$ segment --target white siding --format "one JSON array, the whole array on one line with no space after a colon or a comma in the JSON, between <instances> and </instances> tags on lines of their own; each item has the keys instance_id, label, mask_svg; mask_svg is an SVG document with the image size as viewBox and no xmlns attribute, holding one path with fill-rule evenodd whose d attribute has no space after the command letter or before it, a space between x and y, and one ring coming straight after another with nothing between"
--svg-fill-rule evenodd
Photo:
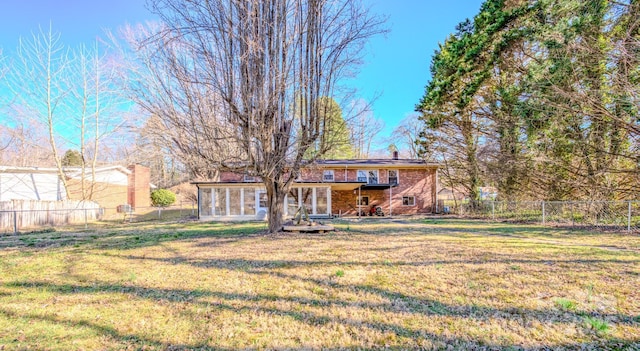
<instances>
[{"instance_id":1,"label":"white siding","mask_svg":"<svg viewBox=\"0 0 640 351\"><path fill-rule=\"evenodd\" d=\"M65 200L65 195L64 190L57 174L21 173L0 173L0 201L19 200L31 200L54 201Z\"/></svg>"}]
</instances>

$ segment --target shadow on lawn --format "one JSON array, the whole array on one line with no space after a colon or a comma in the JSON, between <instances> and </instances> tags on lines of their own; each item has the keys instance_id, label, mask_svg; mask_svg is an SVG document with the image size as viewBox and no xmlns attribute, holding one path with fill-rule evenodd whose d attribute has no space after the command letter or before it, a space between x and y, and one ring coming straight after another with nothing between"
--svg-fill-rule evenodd
<instances>
[{"instance_id":1,"label":"shadow on lawn","mask_svg":"<svg viewBox=\"0 0 640 351\"><path fill-rule=\"evenodd\" d=\"M128 295L157 302L184 303L209 310L218 311L226 310L236 313L260 313L285 317L315 327L331 324L337 324L352 328L365 328L414 340L426 339L444 345L451 345L458 349L479 348L498 349L513 346L502 344L488 344L480 340L450 337L429 332L425 330L377 320L361 320L334 316L330 317L307 310L302 307L329 308L346 307L405 314L415 314L458 317L485 322L490 319L501 319L526 323L531 321L578 324L587 316L603 319L615 325L639 325L638 317L616 314L599 314L549 310L535 310L519 308L502 309L468 305L455 306L442 303L438 301L411 296L370 285L343 284L332 278L316 279L267 269L280 265L275 261L247 261L248 265L255 268L247 272L257 275L264 275L289 281L294 280L311 284L312 286L351 292L374 294L382 298L385 302L376 303L323 298L312 298L254 293L231 293L209 290L157 289L127 284L53 284L46 282L30 281L6 283L2 287L17 290L16 294L24 293L28 290L46 290L59 295L113 293ZM201 348L207 345L170 345L136 335L118 333L114 327L84 320L65 319L52 314L21 313L1 308L0 312L12 318L40 319L53 323L91 328L102 335L116 339L124 343L132 343L137 346L148 345L165 349ZM542 345L546 348L583 348L587 345L607 349L631 349L640 343L640 337L626 340L613 339L593 334L588 343L553 345ZM187 309L180 309L180 314L189 319L199 318ZM285 306L292 305L300 307L287 309L268 306L281 305L276 302L283 302ZM234 300L250 304L238 308ZM212 297L220 300L214 303L205 299Z\"/></svg>"},{"instance_id":2,"label":"shadow on lawn","mask_svg":"<svg viewBox=\"0 0 640 351\"><path fill-rule=\"evenodd\" d=\"M233 238L250 237L264 232L264 224L252 222L238 223L231 226L224 223L194 223L179 225L156 225L152 226L136 224L102 228L97 230L79 231L39 232L5 236L0 236L0 249L19 249L24 248L45 249L63 247L74 247L86 249L127 249L138 248L155 245L164 242L207 237L223 238L221 237ZM139 230L137 226L143 226Z\"/></svg>"},{"instance_id":3,"label":"shadow on lawn","mask_svg":"<svg viewBox=\"0 0 640 351\"><path fill-rule=\"evenodd\" d=\"M509 256L497 259L495 254L490 258L480 256L476 259L455 260L457 259L421 261L380 261L376 262L366 261L352 261L342 260L338 262L329 259L325 261L315 260L311 261L303 260L271 260L223 259L205 260L179 256L168 258L160 258L131 255L114 255L104 254L105 256L118 257L134 260L151 260L173 264L186 264L202 268L213 268L232 269L246 271L256 268L264 268L268 269L325 266L329 265L352 266L410 266L417 267L424 266L503 264L513 265L518 264L536 264L550 266L569 264L583 264L590 265L603 263L610 264L635 264L640 263L640 259L635 260L603 259L568 259L564 260L558 259L514 259Z\"/></svg>"},{"instance_id":4,"label":"shadow on lawn","mask_svg":"<svg viewBox=\"0 0 640 351\"><path fill-rule=\"evenodd\" d=\"M143 337L136 334L128 334L119 332L113 327L82 319L65 318L52 314L19 313L0 307L0 315L12 320L26 319L30 322L43 322L61 325L67 327L88 328L106 338L111 342L127 349L176 351L181 350L214 350L225 351L236 350L236 348L224 348L217 345L209 345L208 342L190 344L174 344ZM292 312L281 313L279 310L265 309L265 312L277 313L316 325L330 323L338 323L358 327L362 326L383 331L390 331L397 335L407 335L411 337L416 331L388 323L362 323L356 320L345 318L340 318L328 321L321 319L314 318L312 314ZM519 350L523 348L512 345L507 346L478 343L471 340L445 337L429 333L422 332L419 336L440 345L442 349L467 350L471 349L476 350ZM626 340L610 339L608 340L597 340L584 343L572 344L540 345L542 349L556 348L589 350L593 349L618 350L635 350L637 340ZM327 348L323 346L322 350L363 349L363 345L356 344ZM408 346L394 346L378 345L375 349L383 348L387 350L408 350ZM293 350L309 350L309 347L302 346L298 349L289 347L278 348L270 347L268 349L276 350L280 349ZM238 309L228 305L217 305L217 308L238 311ZM260 348L242 348L246 350L253 350L264 349Z\"/></svg>"},{"instance_id":5,"label":"shadow on lawn","mask_svg":"<svg viewBox=\"0 0 640 351\"><path fill-rule=\"evenodd\" d=\"M388 265L384 262L277 260L249 260L245 259L201 260L180 256L175 252L173 258L154 258L131 255L116 256L134 260L158 261L176 265L181 264L204 268L223 268L286 281L298 281L313 287L337 290L350 293L374 294L382 301L376 303L344 300L327 297L311 298L272 294L234 293L210 290L154 289L127 283L107 284L98 281L81 284L53 284L42 281L3 282L4 295L27 293L31 290L46 290L61 295L115 293L152 301L190 304L202 309L240 313L253 313L258 312L285 317L313 326L336 324L355 329L368 329L416 340L426 339L456 349L508 349L510 344L488 344L483 341L432 333L424 329L386 321L329 316L302 309L302 307L346 307L402 314L408 313L430 316L452 316L482 322L492 319L515 321L520 324L533 320L543 323L578 323L587 316L603 319L614 325L632 325L636 328L640 323L639 316L561 311L552 309L498 308L470 305L452 305L433 300L408 295L374 285L341 283L338 277L319 279L283 272L286 268L299 267L327 266ZM239 225L229 226L212 224L193 228L180 228L175 231L140 233L132 232L118 233L81 241L79 245L86 248L123 249L148 246L167 241L208 237L217 238L213 241L196 245L224 245L260 233L262 226ZM10 319L25 319L81 328L88 328L123 345L140 349L144 346L162 350L205 349L226 350L205 341L191 345L175 345L130 333L121 333L113 326L83 319L66 318L52 313L22 312L0 306L0 314ZM602 260L596 259L540 260L493 257L470 260L445 260L418 262L393 262L393 266L417 266L451 264L482 264L493 263L516 264L595 264L599 263L634 264L640 260ZM634 349L640 346L640 336L632 336L624 340L591 334L584 343L540 345L539 348L598 349ZM181 309L179 313L188 319L199 318L190 309ZM283 302L282 306L292 305L292 308L270 307L274 302ZM335 349L363 347L361 345L344 345ZM272 240L286 240L288 236L272 236ZM236 301L246 302L249 306L237 307ZM207 298L220 299L218 303L211 303ZM391 347L385 349L398 350L407 349L402 347ZM317 236L317 240L326 240L325 236ZM302 344L299 349L308 349Z\"/></svg>"}]
</instances>

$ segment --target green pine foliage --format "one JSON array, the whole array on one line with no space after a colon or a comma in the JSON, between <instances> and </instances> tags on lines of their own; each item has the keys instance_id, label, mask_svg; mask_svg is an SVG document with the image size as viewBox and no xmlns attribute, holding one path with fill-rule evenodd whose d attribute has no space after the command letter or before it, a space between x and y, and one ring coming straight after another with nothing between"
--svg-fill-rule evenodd
<instances>
[{"instance_id":1,"label":"green pine foliage","mask_svg":"<svg viewBox=\"0 0 640 351\"><path fill-rule=\"evenodd\" d=\"M355 151L350 136L350 131L348 125L344 119L342 111L339 104L333 99L328 97L321 97L318 101L316 107L321 116L320 121L321 126L317 140L307 151L305 155L307 159L315 158L328 159L352 159L355 155Z\"/></svg>"},{"instance_id":2,"label":"green pine foliage","mask_svg":"<svg viewBox=\"0 0 640 351\"><path fill-rule=\"evenodd\" d=\"M76 150L68 149L63 156L62 161L61 159L62 166L68 167L70 166L74 167L78 167L82 166L84 162L83 161L82 155Z\"/></svg>"},{"instance_id":3,"label":"green pine foliage","mask_svg":"<svg viewBox=\"0 0 640 351\"><path fill-rule=\"evenodd\" d=\"M424 122L421 144L423 153L437 153L446 166L443 179L447 186L466 189L474 201L478 186L496 186L502 199L540 199L551 200L590 199L611 200L636 197L640 194L640 121L637 116L640 104L638 79L640 70L640 6L637 0L618 2L606 0L553 0L521 1L487 0L473 20L462 21L434 54L431 64L431 78L416 108Z\"/></svg>"}]
</instances>

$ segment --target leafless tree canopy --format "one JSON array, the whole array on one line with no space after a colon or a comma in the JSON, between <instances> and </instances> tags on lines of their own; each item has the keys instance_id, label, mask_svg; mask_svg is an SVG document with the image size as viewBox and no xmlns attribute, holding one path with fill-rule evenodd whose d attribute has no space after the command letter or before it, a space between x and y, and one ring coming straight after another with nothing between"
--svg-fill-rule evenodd
<instances>
[{"instance_id":1,"label":"leafless tree canopy","mask_svg":"<svg viewBox=\"0 0 640 351\"><path fill-rule=\"evenodd\" d=\"M368 38L380 31L381 20L372 16L357 1L339 0L231 0L204 1L156 0L151 3L152 10L158 14L166 26L146 41L147 45L176 48L171 54L157 57L167 64L173 91L180 91L178 95L164 96L174 103L179 99L180 113L204 121L201 125L185 126L180 133L201 133L190 129L209 125L213 129L200 141L207 144L207 152L214 152L216 156L208 159L221 169L247 169L263 179L270 201L270 231L280 230L284 196L293 182L308 149L320 136L325 114L319 109L324 104L314 103L322 97L336 97L339 80L352 73L359 62L363 45ZM165 114L168 119L175 119L175 115ZM206 153L201 147L195 154Z\"/></svg>"},{"instance_id":2,"label":"leafless tree canopy","mask_svg":"<svg viewBox=\"0 0 640 351\"><path fill-rule=\"evenodd\" d=\"M56 165L68 199L71 195L62 161L65 149L77 149L82 156L80 197L87 200L93 197L93 183L87 179L95 179L95 173L90 178L85 172L94 172L99 160L102 144L118 129L124 120L123 107L126 103L115 82L121 71L120 63L115 60L96 43L90 47L81 46L75 49L63 44L60 34L51 28L34 33L29 39L20 39L18 47L5 62L0 61L0 80L4 88L0 92L0 109L6 116L0 141L10 135L6 155L1 155L0 161L21 166Z\"/></svg>"}]
</instances>

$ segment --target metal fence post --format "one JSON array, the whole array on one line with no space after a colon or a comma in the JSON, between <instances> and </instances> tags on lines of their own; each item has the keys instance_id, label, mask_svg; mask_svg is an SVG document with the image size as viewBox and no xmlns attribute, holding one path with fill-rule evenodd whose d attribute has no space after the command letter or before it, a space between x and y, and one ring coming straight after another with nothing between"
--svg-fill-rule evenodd
<instances>
[{"instance_id":1,"label":"metal fence post","mask_svg":"<svg viewBox=\"0 0 640 351\"><path fill-rule=\"evenodd\" d=\"M542 224L544 225L546 221L545 214L545 203L546 202L542 201Z\"/></svg>"},{"instance_id":2,"label":"metal fence post","mask_svg":"<svg viewBox=\"0 0 640 351\"><path fill-rule=\"evenodd\" d=\"M631 222L632 204L630 200L628 203L628 216L627 227L627 231L631 232Z\"/></svg>"},{"instance_id":3,"label":"metal fence post","mask_svg":"<svg viewBox=\"0 0 640 351\"><path fill-rule=\"evenodd\" d=\"M85 229L89 228L88 227L88 217L87 219L88 213L87 215L87 210L88 209L84 208L84 217Z\"/></svg>"},{"instance_id":4,"label":"metal fence post","mask_svg":"<svg viewBox=\"0 0 640 351\"><path fill-rule=\"evenodd\" d=\"M14 234L17 235L18 233L17 216L17 211L13 211L13 218L14 230Z\"/></svg>"},{"instance_id":5,"label":"metal fence post","mask_svg":"<svg viewBox=\"0 0 640 351\"><path fill-rule=\"evenodd\" d=\"M492 201L492 220L495 221L495 201Z\"/></svg>"}]
</instances>

